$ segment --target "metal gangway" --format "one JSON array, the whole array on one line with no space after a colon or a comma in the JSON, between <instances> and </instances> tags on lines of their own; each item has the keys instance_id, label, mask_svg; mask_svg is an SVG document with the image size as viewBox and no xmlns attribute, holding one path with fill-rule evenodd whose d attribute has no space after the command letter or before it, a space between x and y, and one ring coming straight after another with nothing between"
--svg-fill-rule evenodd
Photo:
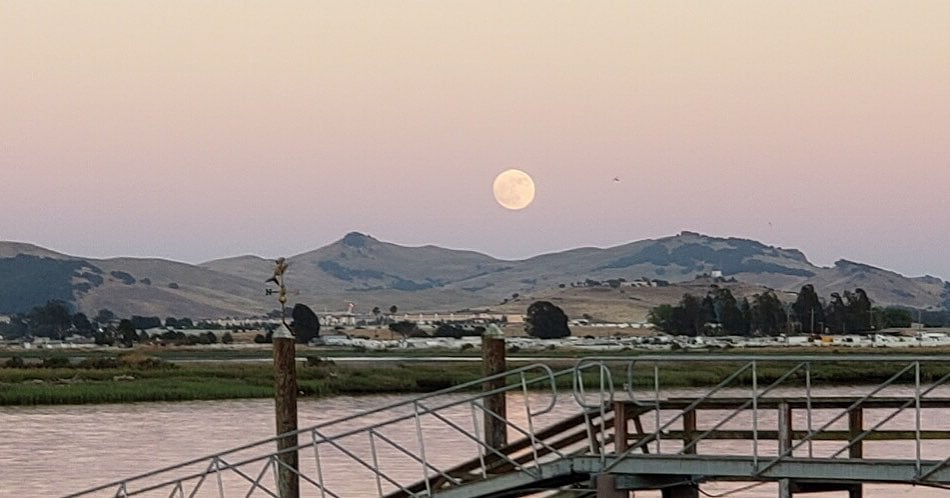
<instances>
[{"instance_id":1,"label":"metal gangway","mask_svg":"<svg viewBox=\"0 0 950 498\"><path fill-rule=\"evenodd\" d=\"M298 452L301 496L343 498L581 496L608 498L626 497L636 490L660 490L664 498L697 497L703 483L737 481L751 487L776 482L780 498L808 492L847 490L851 498L862 496L862 485L872 483L901 484L950 489L950 357L891 355L788 355L663 354L616 357L585 357L558 371L545 364L532 364L490 377L297 430L298 446L284 450ZM275 449L278 436L74 493L67 496L160 496L171 497L279 496L277 482L283 461ZM486 420L506 426L508 442L498 448L485 443ZM869 373L860 386L840 386L833 374L855 368ZM700 371L713 381L700 388L682 387L683 370ZM506 417L486 408L489 396L507 397ZM481 387L505 378L505 387L484 391Z\"/></svg>"}]
</instances>

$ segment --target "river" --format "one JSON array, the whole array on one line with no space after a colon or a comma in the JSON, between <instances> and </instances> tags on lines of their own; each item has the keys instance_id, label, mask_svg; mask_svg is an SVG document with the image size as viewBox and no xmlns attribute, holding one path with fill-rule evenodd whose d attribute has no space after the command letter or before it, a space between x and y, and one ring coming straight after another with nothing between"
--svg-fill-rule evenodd
<instances>
[{"instance_id":1,"label":"river","mask_svg":"<svg viewBox=\"0 0 950 498\"><path fill-rule=\"evenodd\" d=\"M0 407L0 497L38 497L59 496L197 457L214 453L273 436L273 400L231 400L221 401L34 407ZM300 427L349 416L361 411L407 399L401 396L340 397L299 401ZM865 485L865 496L879 498L899 496L928 497L950 497L950 491L906 486ZM462 448L460 438L447 435L427 442L429 459L449 459ZM337 492L345 497L369 496L376 491L371 479L339 478ZM767 484L729 495L744 498L775 497L777 493L775 485ZM741 483L704 483L701 490L710 495L721 495L748 485ZM561 402L546 420L551 421L571 413L571 403ZM347 465L327 462L326 471L346 474ZM927 450L944 456L950 453L950 442L941 442L942 447ZM946 427L949 416L932 415L932 424ZM508 404L516 410L524 404L522 398L511 396ZM659 492L637 492L637 498L659 496ZM885 443L902 446L901 453L906 452L906 443ZM408 465L408 471L419 472L417 465ZM762 427L772 422L763 414ZM866 424L873 423L874 415L866 416ZM878 451L887 454L891 449L882 446ZM830 493L825 496L847 496L842 493ZM315 491L307 496L320 496Z\"/></svg>"}]
</instances>

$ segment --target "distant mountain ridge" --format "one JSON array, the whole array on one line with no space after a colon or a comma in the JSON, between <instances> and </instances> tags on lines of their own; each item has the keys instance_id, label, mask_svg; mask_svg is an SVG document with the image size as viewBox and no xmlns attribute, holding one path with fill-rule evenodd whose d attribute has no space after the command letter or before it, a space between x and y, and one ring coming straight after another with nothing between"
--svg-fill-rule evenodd
<instances>
[{"instance_id":1,"label":"distant mountain ridge","mask_svg":"<svg viewBox=\"0 0 950 498\"><path fill-rule=\"evenodd\" d=\"M513 295L541 294L588 280L623 279L627 281L651 279L686 283L701 275L717 272L745 283L786 291L795 291L808 282L824 297L832 293L862 287L876 304L926 308L950 307L950 284L931 276L911 278L862 263L840 260L831 267L813 266L801 251L770 246L749 239L712 237L689 231L665 238L642 240L608 248L580 248L514 261L501 260L473 251L448 249L432 245L409 247L387 242L353 231L337 241L317 249L289 257L287 283L295 302L307 303L317 311L345 309L347 302L357 303L362 310L395 306L404 311L443 310L496 307ZM92 259L65 255L24 243L0 242L0 313L24 312L51 299L61 299L89 314L106 307L121 316L186 316L196 318L234 317L260 315L277 307L276 298L264 294L265 280L272 275L274 261L256 256L242 256L215 260L195 265L159 259L139 258Z\"/></svg>"}]
</instances>

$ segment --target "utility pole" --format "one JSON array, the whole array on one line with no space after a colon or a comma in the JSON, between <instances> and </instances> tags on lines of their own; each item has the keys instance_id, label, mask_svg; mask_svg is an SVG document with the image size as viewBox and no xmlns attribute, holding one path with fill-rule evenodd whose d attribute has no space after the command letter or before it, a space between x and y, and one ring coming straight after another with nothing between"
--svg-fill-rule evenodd
<instances>
[{"instance_id":1,"label":"utility pole","mask_svg":"<svg viewBox=\"0 0 950 498\"><path fill-rule=\"evenodd\" d=\"M292 328L286 323L286 287L284 283L284 274L288 265L282 256L275 261L274 275L267 281L274 281L279 287L278 300L281 306L281 327L272 335L273 345L275 389L275 412L277 443L277 483L280 498L299 498L299 484L298 445L297 388L295 354L295 337Z\"/></svg>"}]
</instances>

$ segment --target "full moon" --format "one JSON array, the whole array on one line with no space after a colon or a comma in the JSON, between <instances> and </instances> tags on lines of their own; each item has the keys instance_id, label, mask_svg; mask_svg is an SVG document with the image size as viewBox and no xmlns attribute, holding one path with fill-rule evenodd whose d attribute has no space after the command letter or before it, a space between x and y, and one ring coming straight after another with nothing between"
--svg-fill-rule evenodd
<instances>
[{"instance_id":1,"label":"full moon","mask_svg":"<svg viewBox=\"0 0 950 498\"><path fill-rule=\"evenodd\" d=\"M526 173L517 169L509 169L497 175L493 183L493 194L497 202L505 208L512 210L519 210L524 208L531 204L534 199L535 193L535 186L531 177Z\"/></svg>"}]
</instances>

